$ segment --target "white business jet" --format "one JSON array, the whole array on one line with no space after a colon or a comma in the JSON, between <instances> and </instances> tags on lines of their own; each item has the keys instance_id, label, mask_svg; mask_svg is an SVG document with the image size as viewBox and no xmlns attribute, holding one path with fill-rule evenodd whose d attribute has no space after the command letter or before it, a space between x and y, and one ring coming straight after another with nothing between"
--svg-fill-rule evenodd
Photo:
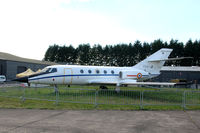
<instances>
[{"instance_id":1,"label":"white business jet","mask_svg":"<svg viewBox=\"0 0 200 133\"><path fill-rule=\"evenodd\" d=\"M163 48L161 49L145 59L134 66L130 67L120 67L98 66L92 66L70 65L57 65L49 66L43 69L40 73L32 75L27 77L16 79L14 80L17 81L39 84L49 84L54 85L56 86L61 84L68 85L99 85L101 89L102 88L107 88L104 86L109 85L114 85L116 86L116 90L119 91L121 85L165 85L172 86L176 83L162 82L143 82L143 80L149 79L158 76L162 67L167 60L175 60L173 59L168 59L168 57L172 51L172 49Z\"/></svg>"}]
</instances>

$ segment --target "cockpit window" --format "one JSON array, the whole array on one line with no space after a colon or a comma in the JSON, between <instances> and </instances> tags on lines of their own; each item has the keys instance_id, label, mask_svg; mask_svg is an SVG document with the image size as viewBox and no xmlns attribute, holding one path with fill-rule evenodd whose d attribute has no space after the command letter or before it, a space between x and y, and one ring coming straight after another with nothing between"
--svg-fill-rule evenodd
<instances>
[{"instance_id":1,"label":"cockpit window","mask_svg":"<svg viewBox=\"0 0 200 133\"><path fill-rule=\"evenodd\" d=\"M51 73L52 72L52 68L48 68L46 71L46 73Z\"/></svg>"},{"instance_id":2,"label":"cockpit window","mask_svg":"<svg viewBox=\"0 0 200 133\"><path fill-rule=\"evenodd\" d=\"M57 72L57 68L45 68L40 72L47 73L52 73Z\"/></svg>"},{"instance_id":3,"label":"cockpit window","mask_svg":"<svg viewBox=\"0 0 200 133\"><path fill-rule=\"evenodd\" d=\"M43 73L45 72L50 68L46 68L46 67L40 71Z\"/></svg>"},{"instance_id":4,"label":"cockpit window","mask_svg":"<svg viewBox=\"0 0 200 133\"><path fill-rule=\"evenodd\" d=\"M51 73L57 72L57 69L56 68L52 68Z\"/></svg>"}]
</instances>

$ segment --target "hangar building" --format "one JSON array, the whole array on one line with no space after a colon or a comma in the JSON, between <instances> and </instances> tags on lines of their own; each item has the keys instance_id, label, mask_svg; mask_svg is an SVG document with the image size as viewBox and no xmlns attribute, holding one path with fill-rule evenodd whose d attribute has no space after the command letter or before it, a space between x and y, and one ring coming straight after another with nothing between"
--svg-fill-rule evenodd
<instances>
[{"instance_id":1,"label":"hangar building","mask_svg":"<svg viewBox=\"0 0 200 133\"><path fill-rule=\"evenodd\" d=\"M180 67L175 66L177 67L171 66L164 66L161 70L161 74L153 80L156 80L154 81L165 82L169 82L175 79L183 80L189 83L196 84L200 84L200 67L196 66L186 67L182 67L178 66Z\"/></svg>"},{"instance_id":2,"label":"hangar building","mask_svg":"<svg viewBox=\"0 0 200 133\"><path fill-rule=\"evenodd\" d=\"M57 63L42 61L36 60L24 58L19 57L11 54L0 52L0 75L5 75L8 81L9 80L16 78L16 74L26 71L29 68L33 70L33 71L37 71L38 69L42 69L47 66L51 65L55 65Z\"/></svg>"}]
</instances>

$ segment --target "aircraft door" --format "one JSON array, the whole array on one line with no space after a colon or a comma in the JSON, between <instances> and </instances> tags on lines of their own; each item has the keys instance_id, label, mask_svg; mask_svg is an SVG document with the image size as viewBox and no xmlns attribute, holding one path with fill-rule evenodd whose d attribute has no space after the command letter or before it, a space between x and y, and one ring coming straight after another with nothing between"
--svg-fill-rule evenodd
<instances>
[{"instance_id":1,"label":"aircraft door","mask_svg":"<svg viewBox=\"0 0 200 133\"><path fill-rule=\"evenodd\" d=\"M64 84L68 84L68 85L72 84L73 77L73 73L71 68L64 68L64 77L63 82Z\"/></svg>"}]
</instances>

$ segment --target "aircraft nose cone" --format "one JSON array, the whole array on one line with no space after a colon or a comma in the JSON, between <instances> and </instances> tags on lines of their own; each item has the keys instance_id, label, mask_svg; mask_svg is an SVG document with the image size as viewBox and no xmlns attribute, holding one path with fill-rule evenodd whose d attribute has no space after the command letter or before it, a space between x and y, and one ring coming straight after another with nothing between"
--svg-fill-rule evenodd
<instances>
[{"instance_id":1,"label":"aircraft nose cone","mask_svg":"<svg viewBox=\"0 0 200 133\"><path fill-rule=\"evenodd\" d=\"M11 80L14 81L20 82L24 82L28 83L28 76L24 77L18 78Z\"/></svg>"}]
</instances>

